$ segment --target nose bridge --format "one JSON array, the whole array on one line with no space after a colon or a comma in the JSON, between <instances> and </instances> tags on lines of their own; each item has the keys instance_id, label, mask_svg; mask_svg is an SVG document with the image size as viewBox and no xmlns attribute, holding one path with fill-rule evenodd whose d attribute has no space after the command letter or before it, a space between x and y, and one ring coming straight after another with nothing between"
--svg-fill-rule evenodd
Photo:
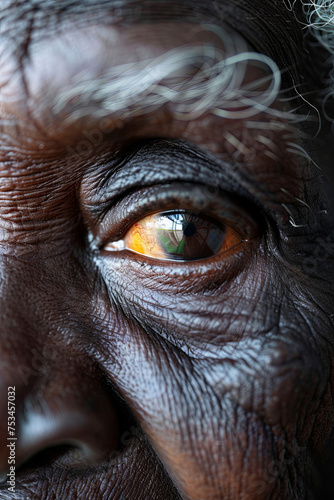
<instances>
[{"instance_id":1,"label":"nose bridge","mask_svg":"<svg viewBox=\"0 0 334 500\"><path fill-rule=\"evenodd\" d=\"M19 466L45 449L61 446L66 450L59 459L68 467L94 466L104 461L118 444L118 429L116 413L106 386L93 360L86 354L79 326L73 321L67 326L62 316L63 311L58 312L63 297L57 302L54 297L61 292L59 283L52 288L51 280L44 265L34 266L32 262L1 257L0 265L0 474L5 474L9 468L10 449L7 443L15 443L15 465ZM38 286L43 278L49 283ZM70 314L75 317L75 310Z\"/></svg>"}]
</instances>

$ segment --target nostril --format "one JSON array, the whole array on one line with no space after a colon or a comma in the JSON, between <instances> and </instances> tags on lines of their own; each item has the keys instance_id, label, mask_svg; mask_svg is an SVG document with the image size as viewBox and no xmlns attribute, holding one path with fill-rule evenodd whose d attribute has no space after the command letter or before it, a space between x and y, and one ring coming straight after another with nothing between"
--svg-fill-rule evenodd
<instances>
[{"instance_id":1,"label":"nostril","mask_svg":"<svg viewBox=\"0 0 334 500\"><path fill-rule=\"evenodd\" d=\"M21 466L29 460L35 460L40 456L52 459L56 457L64 465L77 468L91 466L96 466L104 462L112 451L116 449L119 437L116 413L109 401L109 405L104 407L103 411L95 411L94 405L86 405L80 408L52 411L48 410L41 413L30 411L22 421L18 429L17 444L17 467Z\"/></svg>"},{"instance_id":2,"label":"nostril","mask_svg":"<svg viewBox=\"0 0 334 500\"><path fill-rule=\"evenodd\" d=\"M119 440L119 430L116 410L107 392L101 388L96 390L94 396L84 397L77 397L65 398L61 401L49 398L49 405L45 399L43 405L26 401L17 404L16 413L15 468L21 469L35 463L43 467L47 465L44 461L54 461L68 468L80 468L95 467L105 462L117 447ZM0 432L1 454L0 472L1 478L5 477L9 469L8 461L7 434L4 427Z\"/></svg>"},{"instance_id":3,"label":"nostril","mask_svg":"<svg viewBox=\"0 0 334 500\"><path fill-rule=\"evenodd\" d=\"M101 372L87 360L77 357L70 362L64 358L57 359L58 363L57 367L48 366L38 379L32 381L31 385L24 385L14 378L10 385L15 385L15 435L13 439L15 469L21 469L37 461L42 467L47 464L40 462L48 459L66 467L75 469L96 467L106 462L116 449L119 441L119 428L116 410L118 401L114 396L114 392ZM7 419L8 408L6 396L6 384L0 379L0 481L10 470Z\"/></svg>"}]
</instances>

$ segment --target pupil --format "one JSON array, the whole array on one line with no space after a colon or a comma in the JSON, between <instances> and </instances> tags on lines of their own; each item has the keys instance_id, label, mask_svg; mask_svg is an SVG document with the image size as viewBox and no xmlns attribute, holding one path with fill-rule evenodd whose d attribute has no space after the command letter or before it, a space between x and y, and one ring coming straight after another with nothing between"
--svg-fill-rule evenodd
<instances>
[{"instance_id":1,"label":"pupil","mask_svg":"<svg viewBox=\"0 0 334 500\"><path fill-rule=\"evenodd\" d=\"M187 261L203 259L215 255L221 247L224 241L226 233L223 228L218 226L215 222L206 217L189 212L180 212L178 213L162 213L157 216L156 229L157 242L167 257Z\"/></svg>"},{"instance_id":2,"label":"pupil","mask_svg":"<svg viewBox=\"0 0 334 500\"><path fill-rule=\"evenodd\" d=\"M183 229L183 232L185 236L189 237L193 236L196 232L196 227L194 223L190 222L191 223L187 223Z\"/></svg>"}]
</instances>

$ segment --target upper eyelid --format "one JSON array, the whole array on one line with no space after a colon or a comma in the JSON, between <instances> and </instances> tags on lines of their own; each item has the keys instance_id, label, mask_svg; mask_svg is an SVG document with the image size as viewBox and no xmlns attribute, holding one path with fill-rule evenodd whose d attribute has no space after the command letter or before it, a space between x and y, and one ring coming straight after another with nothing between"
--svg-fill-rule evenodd
<instances>
[{"instance_id":1,"label":"upper eyelid","mask_svg":"<svg viewBox=\"0 0 334 500\"><path fill-rule=\"evenodd\" d=\"M237 162L228 163L214 157L211 153L202 151L195 145L183 140L163 139L159 138L146 141L132 152L123 154L103 170L100 181L90 197L90 204L92 208L96 205L97 210L106 204L110 205L125 192L156 184L162 184L170 182L194 182L208 185L225 186L232 191L238 192L241 188L236 173Z\"/></svg>"}]
</instances>

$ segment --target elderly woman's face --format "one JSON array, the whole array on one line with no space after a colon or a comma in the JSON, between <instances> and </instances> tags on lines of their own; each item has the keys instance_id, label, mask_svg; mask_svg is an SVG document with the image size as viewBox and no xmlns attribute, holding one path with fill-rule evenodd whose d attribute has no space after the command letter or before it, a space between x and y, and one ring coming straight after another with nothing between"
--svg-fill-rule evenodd
<instances>
[{"instance_id":1,"label":"elderly woman's face","mask_svg":"<svg viewBox=\"0 0 334 500\"><path fill-rule=\"evenodd\" d=\"M333 212L329 204L334 190L325 179L326 147L318 157L310 156L310 136L317 127L309 106L301 109L303 86L280 92L280 72L269 49L260 54L231 28L217 7L217 23L202 23L181 11L176 23L166 5L154 19L145 18L140 0L133 5L131 21L111 2L84 2L65 10L67 2L22 1L0 8L2 23L0 86L0 292L1 470L0 499L213 500L323 498L330 490L333 422L333 350L334 247ZM282 2L281 17L293 18Z\"/></svg>"}]
</instances>

